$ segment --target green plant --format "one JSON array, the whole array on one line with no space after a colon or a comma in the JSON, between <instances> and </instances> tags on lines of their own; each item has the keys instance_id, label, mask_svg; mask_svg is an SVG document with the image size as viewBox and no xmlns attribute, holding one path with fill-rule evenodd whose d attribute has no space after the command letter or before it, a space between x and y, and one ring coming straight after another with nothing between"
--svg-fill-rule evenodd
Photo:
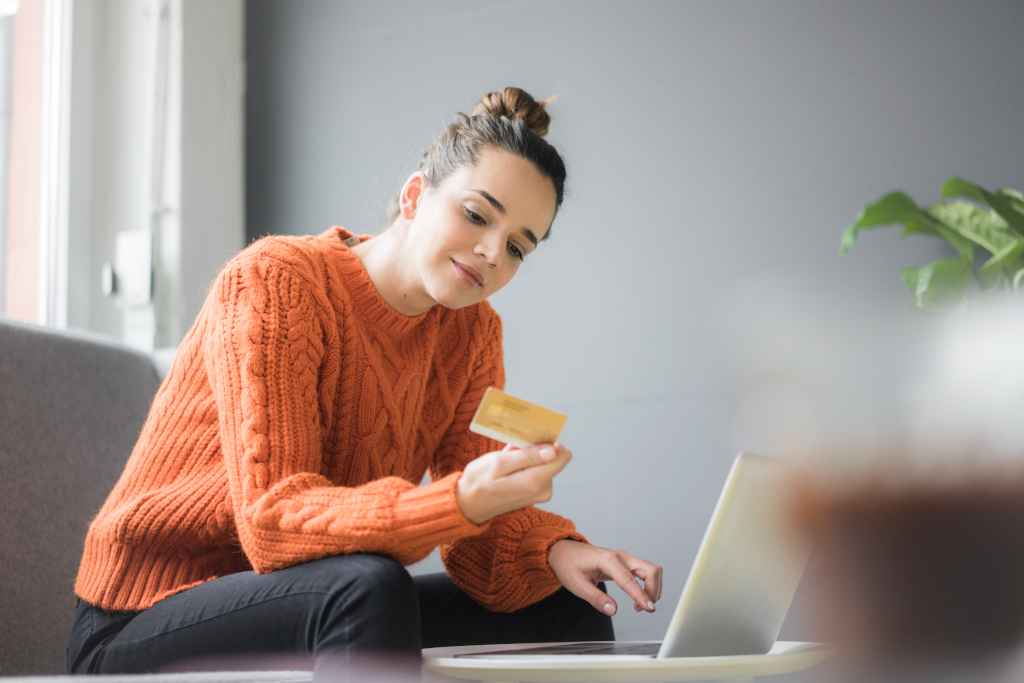
<instances>
[{"instance_id":1,"label":"green plant","mask_svg":"<svg viewBox=\"0 0 1024 683\"><path fill-rule=\"evenodd\" d=\"M973 277L982 294L997 290L1018 292L1024 279L1024 194L1014 189L1001 189L993 194L954 175L942 187L940 203L920 208L902 191L892 192L862 209L853 223L844 230L838 254L842 256L852 247L860 230L899 224L904 226L901 237L911 234L923 234L945 239L957 251L957 258L945 258L921 267L901 269L900 276L914 297L914 309L932 313L944 312L968 302L967 289ZM976 251L989 252L980 267L976 261ZM957 196L971 201L946 200Z\"/></svg>"}]
</instances>

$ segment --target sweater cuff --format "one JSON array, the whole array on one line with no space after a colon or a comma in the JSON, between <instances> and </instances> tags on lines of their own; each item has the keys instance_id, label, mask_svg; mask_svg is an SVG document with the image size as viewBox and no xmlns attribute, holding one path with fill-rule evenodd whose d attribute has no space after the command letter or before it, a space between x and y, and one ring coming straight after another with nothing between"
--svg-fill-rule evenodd
<instances>
[{"instance_id":1,"label":"sweater cuff","mask_svg":"<svg viewBox=\"0 0 1024 683\"><path fill-rule=\"evenodd\" d=\"M589 544L586 538L573 530L562 527L548 526L540 526L532 529L524 535L519 545L518 557L521 558L524 580L529 587L537 589L550 588L562 586L557 577L549 566L547 557L550 547L557 541L563 539L573 540Z\"/></svg>"},{"instance_id":2,"label":"sweater cuff","mask_svg":"<svg viewBox=\"0 0 1024 683\"><path fill-rule=\"evenodd\" d=\"M409 543L432 549L441 544L451 542L464 537L476 535L488 528L489 522L477 525L465 518L458 506L456 495L456 486L463 472L459 471L451 474L435 482L410 489L399 496L394 509L395 519L400 521L401 534L407 538Z\"/></svg>"}]
</instances>

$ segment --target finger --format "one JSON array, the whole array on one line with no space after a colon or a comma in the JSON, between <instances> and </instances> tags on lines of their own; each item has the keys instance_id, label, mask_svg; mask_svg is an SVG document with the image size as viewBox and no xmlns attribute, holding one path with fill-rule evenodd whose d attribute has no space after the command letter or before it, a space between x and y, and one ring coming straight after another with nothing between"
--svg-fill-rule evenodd
<instances>
[{"instance_id":1,"label":"finger","mask_svg":"<svg viewBox=\"0 0 1024 683\"><path fill-rule=\"evenodd\" d=\"M553 479L565 466L568 462L568 458L560 458L551 463L525 468L503 476L497 476L494 480L496 486L517 501L514 507L521 507L550 501L554 494Z\"/></svg>"},{"instance_id":2,"label":"finger","mask_svg":"<svg viewBox=\"0 0 1024 683\"><path fill-rule=\"evenodd\" d=\"M602 570L614 580L617 585L645 611L654 612L656 608L654 602L645 592L619 556L616 554Z\"/></svg>"},{"instance_id":3,"label":"finger","mask_svg":"<svg viewBox=\"0 0 1024 683\"><path fill-rule=\"evenodd\" d=\"M558 460L556 449L549 443L522 449L503 450L498 469L498 476L504 476L528 468L550 463Z\"/></svg>"},{"instance_id":4,"label":"finger","mask_svg":"<svg viewBox=\"0 0 1024 683\"><path fill-rule=\"evenodd\" d=\"M650 599L656 602L661 599L663 570L660 566L645 560L640 559L623 552L627 568L636 576L644 581L644 591Z\"/></svg>"},{"instance_id":5,"label":"finger","mask_svg":"<svg viewBox=\"0 0 1024 683\"><path fill-rule=\"evenodd\" d=\"M508 452L514 450L519 450L519 447L511 443L509 443L505 445L505 446L502 450L502 452Z\"/></svg>"},{"instance_id":6,"label":"finger","mask_svg":"<svg viewBox=\"0 0 1024 683\"><path fill-rule=\"evenodd\" d=\"M617 605L614 599L598 588L595 583L589 580L583 575L574 572L564 583L565 588L575 595L587 601L597 610L609 616L614 616L617 610Z\"/></svg>"},{"instance_id":7,"label":"finger","mask_svg":"<svg viewBox=\"0 0 1024 683\"><path fill-rule=\"evenodd\" d=\"M550 476L553 477L556 475L568 465L572 458L572 454L567 449L561 448L556 448L555 457L544 465L545 469L550 471Z\"/></svg>"},{"instance_id":8,"label":"finger","mask_svg":"<svg viewBox=\"0 0 1024 683\"><path fill-rule=\"evenodd\" d=\"M510 483L521 482L530 489L541 490L550 489L552 480L569 462L571 454L558 455L553 461L530 467L525 467L504 476Z\"/></svg>"}]
</instances>

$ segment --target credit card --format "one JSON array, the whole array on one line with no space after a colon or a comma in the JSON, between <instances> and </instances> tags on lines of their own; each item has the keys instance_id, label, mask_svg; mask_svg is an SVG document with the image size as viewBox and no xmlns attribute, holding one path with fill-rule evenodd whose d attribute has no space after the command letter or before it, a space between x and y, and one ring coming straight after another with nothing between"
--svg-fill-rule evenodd
<instances>
[{"instance_id":1,"label":"credit card","mask_svg":"<svg viewBox=\"0 0 1024 683\"><path fill-rule=\"evenodd\" d=\"M509 444L524 448L538 444L555 442L567 418L566 416L509 395L491 386L486 392L478 408L469 428L473 432Z\"/></svg>"}]
</instances>

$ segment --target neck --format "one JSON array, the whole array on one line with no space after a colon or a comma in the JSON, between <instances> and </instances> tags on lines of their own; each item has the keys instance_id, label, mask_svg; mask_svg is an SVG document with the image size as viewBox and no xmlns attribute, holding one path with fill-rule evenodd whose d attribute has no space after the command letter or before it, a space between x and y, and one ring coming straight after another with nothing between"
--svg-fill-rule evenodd
<instances>
[{"instance_id":1,"label":"neck","mask_svg":"<svg viewBox=\"0 0 1024 683\"><path fill-rule=\"evenodd\" d=\"M379 236L349 248L363 266L376 290L387 304L403 315L412 317L424 313L437 304L424 289L412 258L406 248L407 225L401 216L389 229Z\"/></svg>"}]
</instances>

